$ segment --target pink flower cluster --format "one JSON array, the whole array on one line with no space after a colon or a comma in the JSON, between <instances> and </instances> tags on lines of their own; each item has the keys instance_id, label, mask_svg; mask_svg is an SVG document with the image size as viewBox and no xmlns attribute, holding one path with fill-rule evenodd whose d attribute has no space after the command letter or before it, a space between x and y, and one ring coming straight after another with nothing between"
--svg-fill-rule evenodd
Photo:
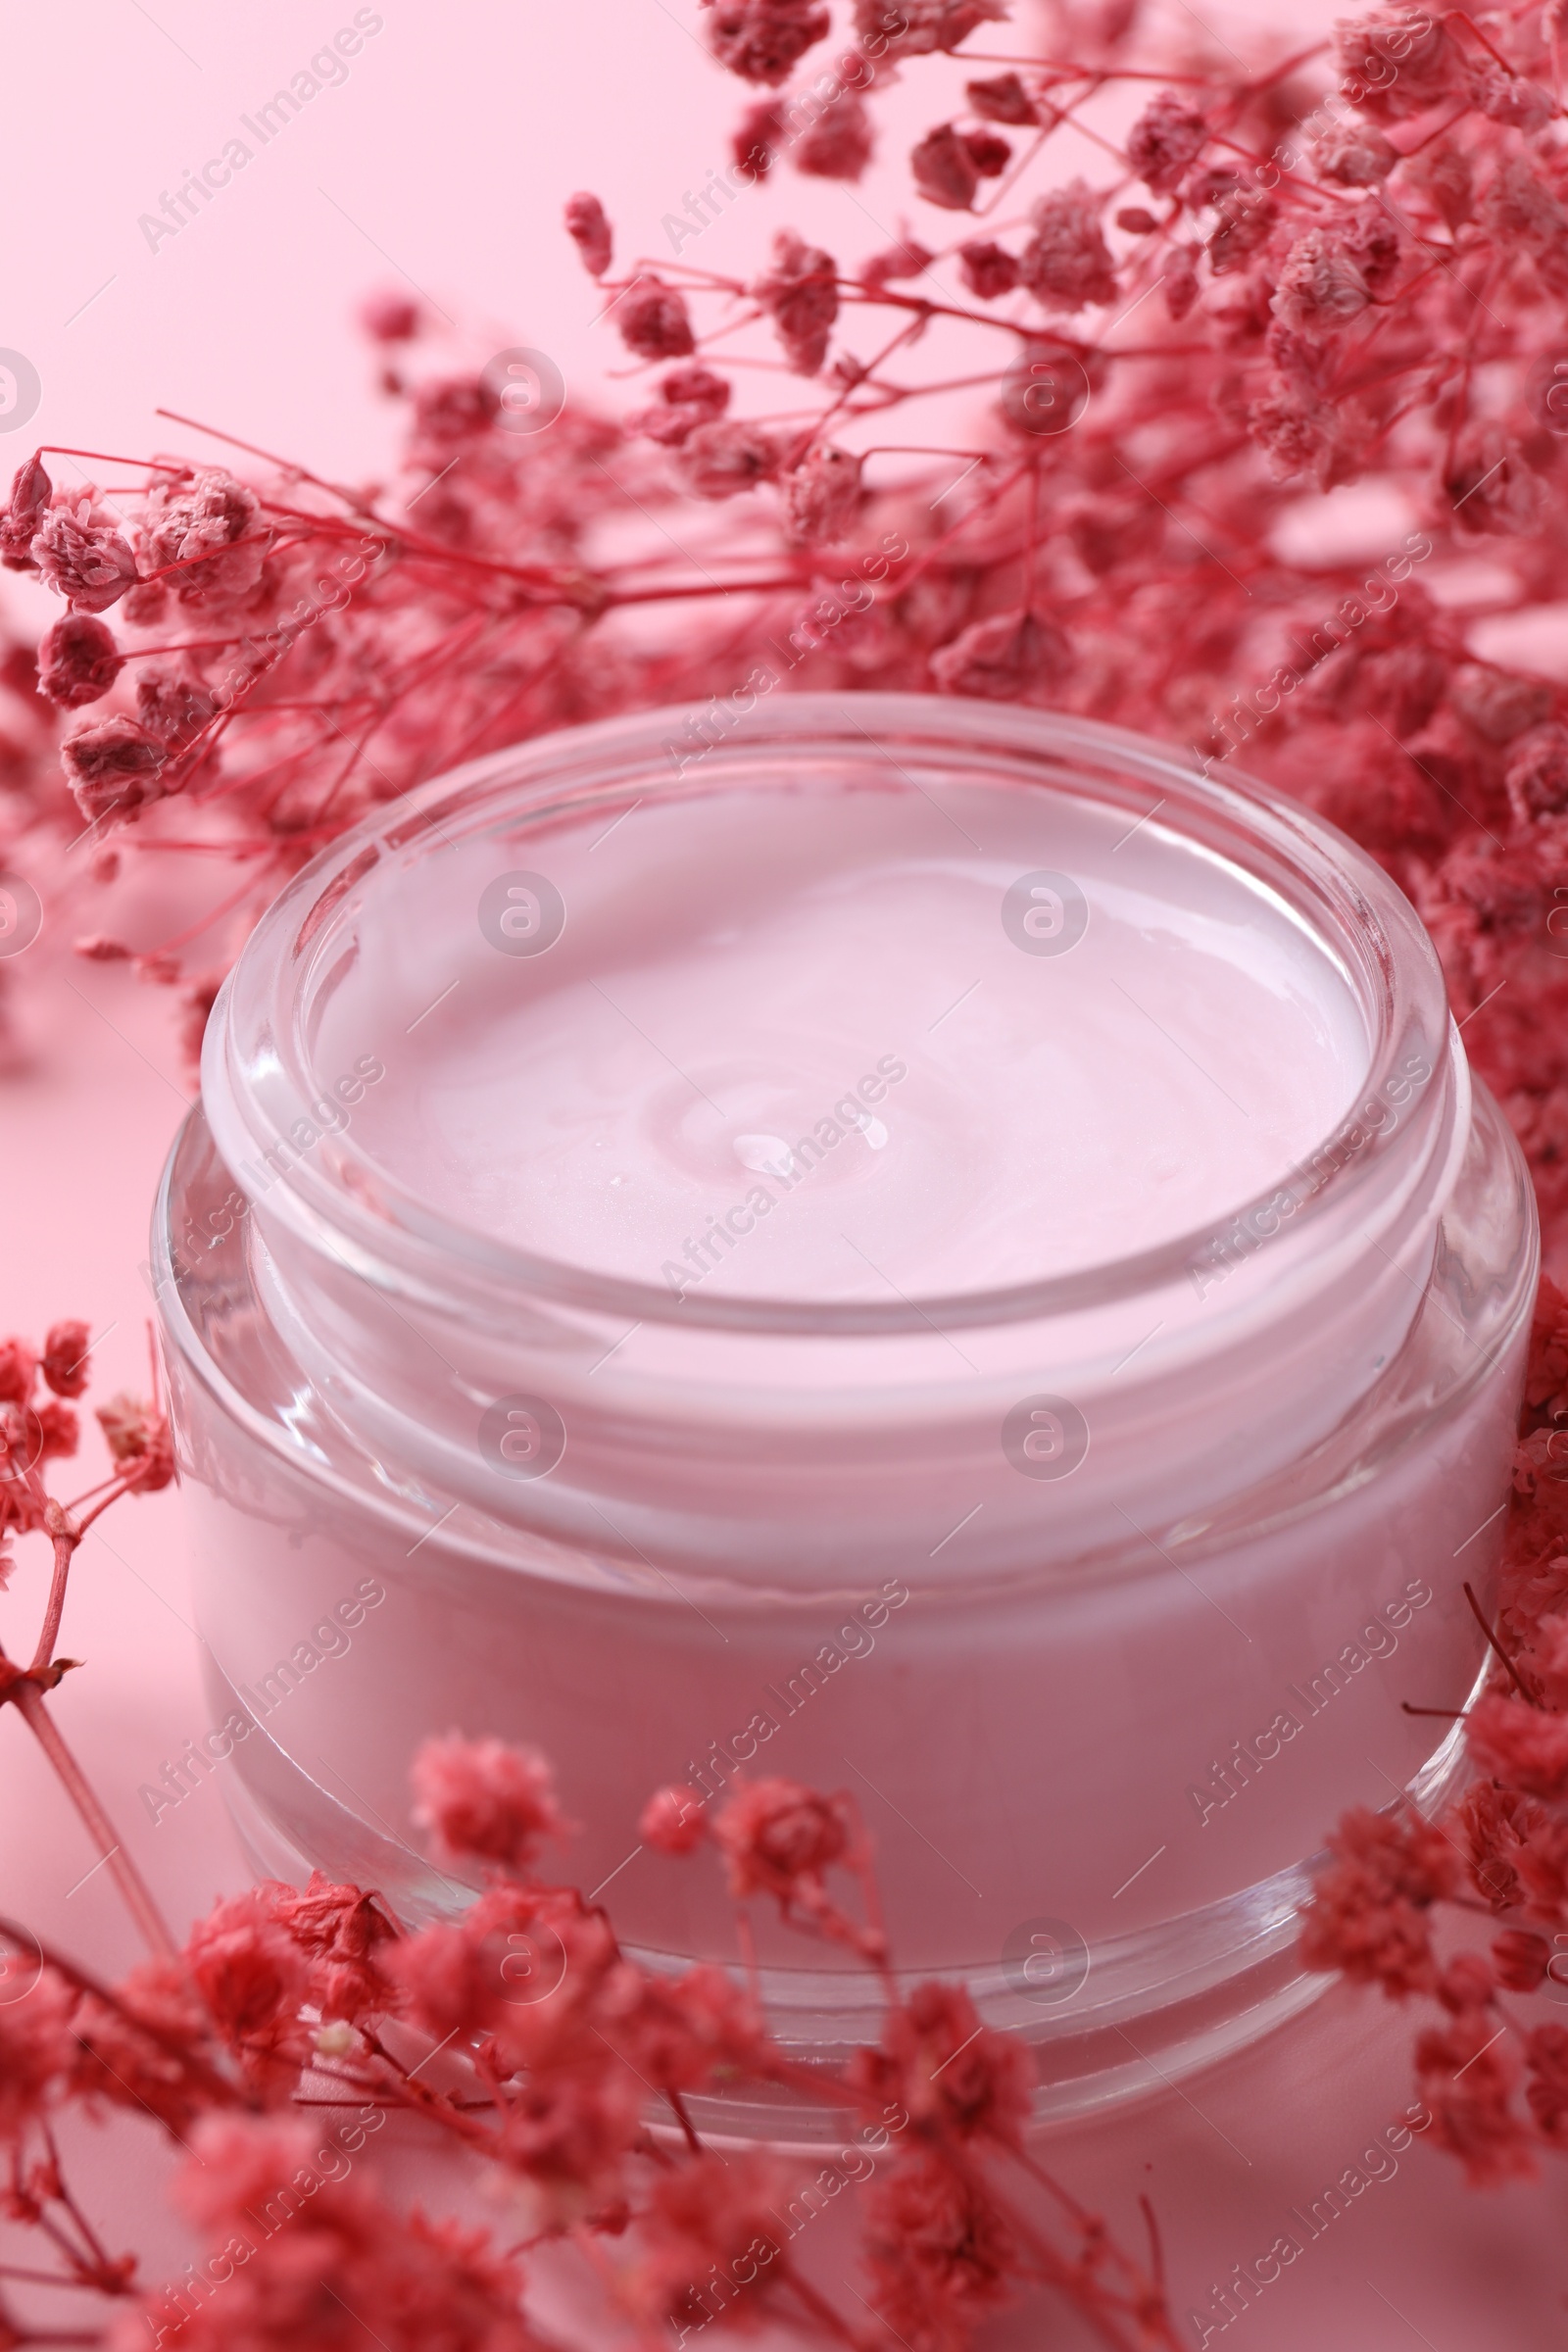
<instances>
[{"instance_id":1,"label":"pink flower cluster","mask_svg":"<svg viewBox=\"0 0 1568 2352\"><path fill-rule=\"evenodd\" d=\"M1568 1982L1568 1299L1546 1279L1538 1301L1496 1627L1488 1631L1496 1663L1491 1686L1469 1712L1464 1730L1475 1778L1460 1801L1433 1823L1404 1808L1389 1815L1354 1812L1342 1820L1304 1920L1301 1949L1310 1966L1338 1971L1401 2002L1414 1995L1437 2000L1443 2020L1421 2027L1414 2041L1417 2087L1433 2119L1435 2139L1460 2158L1470 2179L1483 2186L1533 2175L1543 2150L1568 2151L1568 2027L1540 2005ZM1474 1926L1490 1919L1495 1930L1487 1948L1474 1948Z\"/></svg>"},{"instance_id":2,"label":"pink flower cluster","mask_svg":"<svg viewBox=\"0 0 1568 2352\"><path fill-rule=\"evenodd\" d=\"M223 466L162 459L143 495L119 488L124 461L33 457L0 516L0 563L31 572L65 601L39 646L0 648L0 861L75 907L83 953L121 956L181 993L192 1038L254 913L300 861L368 810L459 760L521 735L655 701L703 700L733 688L775 638L800 637L791 682L808 687L920 689L1051 704L1168 736L1212 765L1259 769L1351 831L1414 894L1441 944L1472 1054L1503 1100L1536 1172L1550 1236L1568 1214L1568 704L1497 655L1499 619L1568 600L1568 141L1557 92L1556 23L1521 0L1484 18L1377 9L1307 49L1169 43L1117 10L1033 62L965 55L1008 14L1001 0L858 0L848 47L822 0L702 0L709 50L754 93L737 134L730 197L766 172L854 180L872 155L880 100L893 82L930 75L944 114L906 159L916 231L850 260L793 229L747 276L637 253L615 270L616 239L602 203L580 192L566 206L567 230L632 361L654 373L619 423L568 404L547 430L518 434L484 374L416 371L424 319L406 296L366 309L387 392L410 407L406 467L373 494L318 480L297 465L248 481ZM904 550L852 626L807 629L826 565L897 534ZM1356 559L1312 551L1300 513L1319 492L1366 485L1389 541ZM189 913L170 936L148 937L129 883L157 856L185 877ZM959 465L921 453L920 403L967 385L977 415ZM1055 167L1068 131L1087 131L1100 168L1069 177ZM112 514L81 479L81 464L116 466ZM59 858L87 824L92 857Z\"/></svg>"}]
</instances>

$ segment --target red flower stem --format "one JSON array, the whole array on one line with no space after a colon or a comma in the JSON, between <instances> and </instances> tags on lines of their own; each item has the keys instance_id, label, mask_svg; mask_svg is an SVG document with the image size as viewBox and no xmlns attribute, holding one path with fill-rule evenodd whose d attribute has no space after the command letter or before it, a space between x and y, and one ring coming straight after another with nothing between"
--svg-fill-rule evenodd
<instances>
[{"instance_id":1,"label":"red flower stem","mask_svg":"<svg viewBox=\"0 0 1568 2352\"><path fill-rule=\"evenodd\" d=\"M124 1494L134 1492L140 1480L141 1467L133 1463L107 1483L113 1491L105 1494L94 1503L93 1508L76 1522L76 1535L78 1543L100 1515ZM83 1499L87 1499L98 1490L89 1490Z\"/></svg>"},{"instance_id":2,"label":"red flower stem","mask_svg":"<svg viewBox=\"0 0 1568 2352\"><path fill-rule=\"evenodd\" d=\"M1150 2241L1152 2274L1163 2298L1165 2288L1165 2266L1162 2242L1152 2204L1147 2194L1141 2193L1139 2199L1140 2208L1144 2216Z\"/></svg>"},{"instance_id":3,"label":"red flower stem","mask_svg":"<svg viewBox=\"0 0 1568 2352\"><path fill-rule=\"evenodd\" d=\"M677 2089L671 2087L666 2089L665 2094L678 2120L690 2150L695 2154L703 2153L703 2143L690 2118L682 2093Z\"/></svg>"},{"instance_id":4,"label":"red flower stem","mask_svg":"<svg viewBox=\"0 0 1568 2352\"><path fill-rule=\"evenodd\" d=\"M1539 1701L1529 1690L1482 1610L1471 1584L1467 1580L1461 1588L1472 1613L1483 1631L1489 1645L1503 1665L1518 1693L1534 1706L1539 1705Z\"/></svg>"},{"instance_id":5,"label":"red flower stem","mask_svg":"<svg viewBox=\"0 0 1568 2352\"><path fill-rule=\"evenodd\" d=\"M1010 2232L1028 2249L1040 2266L1043 2281L1065 2295L1112 2352L1138 2352L1123 2330L1117 2297L1087 2274L1082 2262L1074 2263L1036 2230L1002 2191L955 2147L947 2149L947 2158L977 2199L990 2202ZM1151 2287L1139 2298L1140 2327L1153 2323L1160 2332L1153 2340L1171 2352L1188 2352L1175 2334L1161 2297ZM1108 2247L1122 2271L1137 2278L1136 2269L1127 2257Z\"/></svg>"},{"instance_id":6,"label":"red flower stem","mask_svg":"<svg viewBox=\"0 0 1568 2352\"><path fill-rule=\"evenodd\" d=\"M191 2073L215 2103L231 2106L248 2104L246 2097L187 2043L131 2010L114 1989L15 1922L0 1916L0 1937L23 1952L38 1953L43 1963L81 1992L86 1993L110 2009L133 2032L140 2034Z\"/></svg>"},{"instance_id":7,"label":"red flower stem","mask_svg":"<svg viewBox=\"0 0 1568 2352\"><path fill-rule=\"evenodd\" d=\"M0 2278L40 2285L58 2287L79 2292L82 2280L18 2265L0 2264Z\"/></svg>"},{"instance_id":8,"label":"red flower stem","mask_svg":"<svg viewBox=\"0 0 1568 2352\"><path fill-rule=\"evenodd\" d=\"M279 472L307 482L341 501L354 512L369 513L359 494L344 487L326 481L302 466L282 459L249 442L172 411L159 407L155 415L185 425L209 437L244 451L277 467Z\"/></svg>"},{"instance_id":9,"label":"red flower stem","mask_svg":"<svg viewBox=\"0 0 1568 2352\"><path fill-rule=\"evenodd\" d=\"M131 2291L123 2275L123 2266L115 2264L74 2195L64 2175L53 2132L46 2121L42 2128L55 2177L57 2201L62 2204L89 2249L103 2291L112 2293Z\"/></svg>"},{"instance_id":10,"label":"red flower stem","mask_svg":"<svg viewBox=\"0 0 1568 2352\"><path fill-rule=\"evenodd\" d=\"M30 1670L35 1673L51 1664L63 1612L72 1560L79 1539L79 1533L59 1531L53 1534L53 1572L44 1617Z\"/></svg>"},{"instance_id":11,"label":"red flower stem","mask_svg":"<svg viewBox=\"0 0 1568 2352\"><path fill-rule=\"evenodd\" d=\"M475 2149L495 2155L498 2147L496 2134L481 2126L469 2124L465 2113L443 2094L417 2082L385 2046L370 2027L363 2026L359 2029L367 2044L383 2063L393 2078L392 2088L401 2094L403 2103L438 2123Z\"/></svg>"},{"instance_id":12,"label":"red flower stem","mask_svg":"<svg viewBox=\"0 0 1568 2352\"><path fill-rule=\"evenodd\" d=\"M40 445L36 454L41 457L53 454L85 459L94 463L124 465L131 467L166 472L178 476L186 474L190 470L188 466L112 453L46 444Z\"/></svg>"},{"instance_id":13,"label":"red flower stem","mask_svg":"<svg viewBox=\"0 0 1568 2352\"><path fill-rule=\"evenodd\" d=\"M793 2292L810 2314L836 2340L859 2349L861 2340L851 2327L813 2286L793 2269L788 2269L781 2283Z\"/></svg>"},{"instance_id":14,"label":"red flower stem","mask_svg":"<svg viewBox=\"0 0 1568 2352\"><path fill-rule=\"evenodd\" d=\"M14 1689L11 1698L34 1735L79 1815L150 1949L161 1959L176 1959L177 1945L151 1892L116 1834L91 1786L52 1719L39 1691L23 1682Z\"/></svg>"},{"instance_id":15,"label":"red flower stem","mask_svg":"<svg viewBox=\"0 0 1568 2352\"><path fill-rule=\"evenodd\" d=\"M46 2213L40 2210L27 2225L37 2229L61 2254L76 2275L72 2282L79 2288L96 2284L94 2260L72 2241L61 2226Z\"/></svg>"}]
</instances>

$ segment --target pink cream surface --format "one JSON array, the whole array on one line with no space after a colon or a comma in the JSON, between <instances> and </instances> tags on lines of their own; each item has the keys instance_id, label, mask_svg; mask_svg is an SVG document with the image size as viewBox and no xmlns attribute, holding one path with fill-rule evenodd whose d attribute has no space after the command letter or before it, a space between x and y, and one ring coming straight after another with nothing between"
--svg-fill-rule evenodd
<instances>
[{"instance_id":1,"label":"pink cream surface","mask_svg":"<svg viewBox=\"0 0 1568 2352\"><path fill-rule=\"evenodd\" d=\"M447 1217L543 1255L648 1282L691 1283L762 1298L848 1299L895 1288L914 1297L989 1289L1099 1263L1169 1241L1261 1193L1335 1125L1367 1066L1366 1033L1348 982L1286 908L1218 860L1106 808L976 787L944 795L740 793L635 808L606 836L604 822L554 829L514 857L555 883L567 908L564 933L544 954L514 957L413 918L362 943L360 967L326 1015L317 1066L351 1060L372 1003L409 1006L394 1084L368 1099L356 1127L362 1149ZM1003 927L1003 899L1021 873L1064 872L1088 901L1088 928L1064 953L1032 953ZM708 1251L687 1249L716 1222L722 1230Z\"/></svg>"}]
</instances>

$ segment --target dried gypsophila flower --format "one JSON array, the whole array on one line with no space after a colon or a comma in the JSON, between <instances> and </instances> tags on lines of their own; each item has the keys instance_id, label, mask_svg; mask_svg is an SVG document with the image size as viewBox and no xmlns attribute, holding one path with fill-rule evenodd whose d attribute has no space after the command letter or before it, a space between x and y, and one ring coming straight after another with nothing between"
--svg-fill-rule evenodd
<instances>
[{"instance_id":1,"label":"dried gypsophila flower","mask_svg":"<svg viewBox=\"0 0 1568 2352\"><path fill-rule=\"evenodd\" d=\"M783 230L775 237L771 266L750 288L754 298L772 320L792 370L806 376L815 375L822 367L839 305L836 266L829 253L808 244L793 231Z\"/></svg>"},{"instance_id":2,"label":"dried gypsophila flower","mask_svg":"<svg viewBox=\"0 0 1568 2352\"><path fill-rule=\"evenodd\" d=\"M861 460L841 446L821 445L810 450L800 464L779 477L786 528L791 543L803 547L841 543L854 527L861 503Z\"/></svg>"},{"instance_id":3,"label":"dried gypsophila flower","mask_svg":"<svg viewBox=\"0 0 1568 2352\"><path fill-rule=\"evenodd\" d=\"M832 17L823 0L702 0L708 43L720 64L746 80L775 87L787 80L799 59L829 31Z\"/></svg>"},{"instance_id":4,"label":"dried gypsophila flower","mask_svg":"<svg viewBox=\"0 0 1568 2352\"><path fill-rule=\"evenodd\" d=\"M136 561L129 546L114 526L94 520L92 496L84 495L56 505L44 514L29 544L29 554L45 586L62 596L78 611L97 614L119 601L137 579Z\"/></svg>"}]
</instances>

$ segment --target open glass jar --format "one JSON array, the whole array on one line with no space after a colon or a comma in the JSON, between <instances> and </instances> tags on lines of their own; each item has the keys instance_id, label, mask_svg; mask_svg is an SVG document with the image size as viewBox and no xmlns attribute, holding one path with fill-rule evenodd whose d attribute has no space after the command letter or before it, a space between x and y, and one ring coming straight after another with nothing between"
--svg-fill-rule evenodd
<instances>
[{"instance_id":1,"label":"open glass jar","mask_svg":"<svg viewBox=\"0 0 1568 2352\"><path fill-rule=\"evenodd\" d=\"M622 719L523 745L429 786L336 844L292 881L247 945L208 1028L201 1102L172 1152L154 1240L215 1728L203 1751L262 1867L356 1879L416 1917L466 1899L409 1844L407 1764L420 1738L454 1728L536 1743L556 1764L580 1885L605 1889L626 1947L655 1968L735 1956L733 1920L715 1870L644 1852L636 1823L654 1788L683 1782L716 1803L739 1771L852 1790L873 1835L897 1972L961 1976L986 2017L1035 2045L1045 2114L1141 2089L1246 2040L1311 1995L1294 1951L1304 1866L1345 1805L1439 1800L1458 1760L1400 1700L1462 1707L1482 1662L1461 1581L1484 1588L1495 1561L1537 1250L1527 1171L1495 1107L1469 1075L1430 942L1389 878L1335 831L1262 787L1205 779L1162 748L1082 721L956 700L808 696ZM804 2061L831 2062L878 2031L876 1982L758 1919L772 2023ZM815 2116L733 2102L725 2129L808 2135Z\"/></svg>"}]
</instances>

